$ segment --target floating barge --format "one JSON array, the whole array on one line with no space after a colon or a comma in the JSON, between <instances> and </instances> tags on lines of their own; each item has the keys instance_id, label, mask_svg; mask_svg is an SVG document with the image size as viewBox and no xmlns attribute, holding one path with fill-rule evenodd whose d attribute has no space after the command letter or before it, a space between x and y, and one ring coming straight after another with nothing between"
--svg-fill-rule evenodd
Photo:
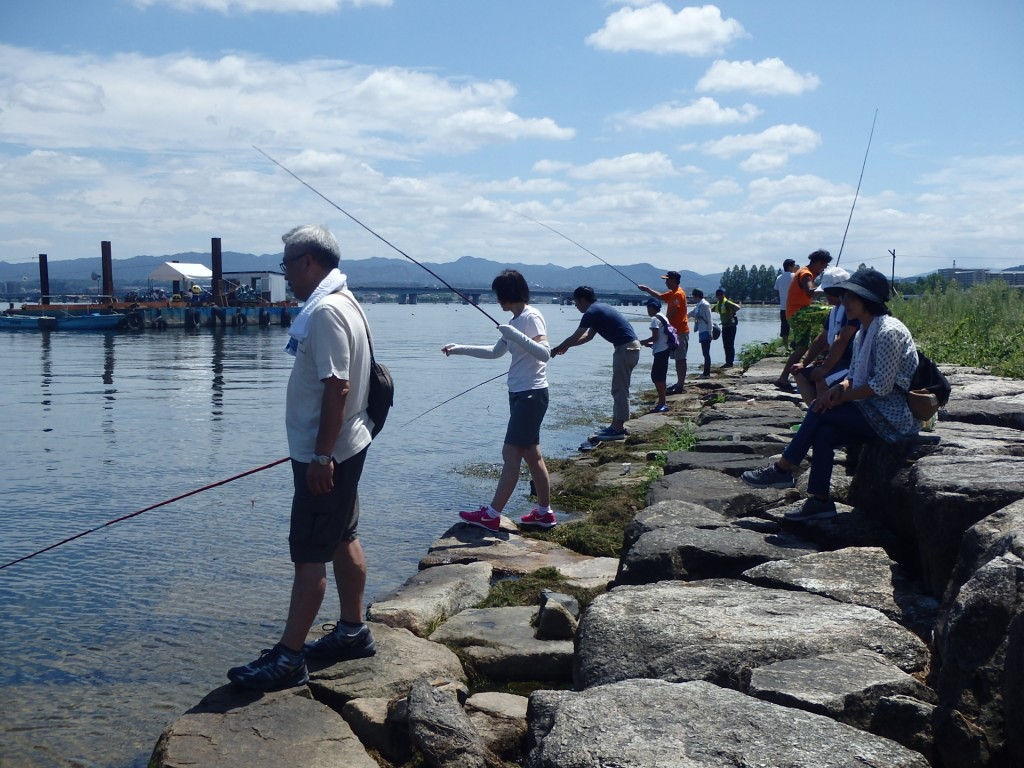
<instances>
[{"instance_id":1,"label":"floating barge","mask_svg":"<svg viewBox=\"0 0 1024 768\"><path fill-rule=\"evenodd\" d=\"M121 319L112 326L130 330L164 330L172 328L194 329L256 326L261 327L275 326L288 327L300 310L299 306L288 303L258 306L201 306L180 302L164 302L131 303L117 302L98 304L63 304L27 305L18 310L17 315L0 315L0 328L22 327L39 330L69 330L75 323L85 325L91 319L117 317ZM23 318L10 323L6 324L8 318ZM62 321L67 321L65 327L61 327ZM34 320L37 327L31 328Z\"/></svg>"}]
</instances>

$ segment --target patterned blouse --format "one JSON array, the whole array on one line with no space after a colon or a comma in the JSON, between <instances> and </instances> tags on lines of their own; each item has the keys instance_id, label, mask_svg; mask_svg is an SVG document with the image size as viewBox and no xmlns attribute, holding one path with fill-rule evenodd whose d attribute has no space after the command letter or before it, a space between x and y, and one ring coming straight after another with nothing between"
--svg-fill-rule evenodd
<instances>
[{"instance_id":1,"label":"patterned blouse","mask_svg":"<svg viewBox=\"0 0 1024 768\"><path fill-rule=\"evenodd\" d=\"M918 358L916 347L910 332L902 322L890 315L875 317L874 322L880 324L871 350L873 359L867 383L875 393L874 397L854 401L874 431L885 441L891 443L897 442L917 432L920 426L911 413L906 398L911 380L917 368ZM851 372L857 369L857 352L856 348L849 368Z\"/></svg>"}]
</instances>

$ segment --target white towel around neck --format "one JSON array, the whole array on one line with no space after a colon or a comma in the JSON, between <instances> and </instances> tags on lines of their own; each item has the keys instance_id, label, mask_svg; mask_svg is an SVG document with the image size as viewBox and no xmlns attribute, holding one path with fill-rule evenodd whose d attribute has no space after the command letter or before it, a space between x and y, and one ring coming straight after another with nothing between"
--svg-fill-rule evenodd
<instances>
[{"instance_id":1,"label":"white towel around neck","mask_svg":"<svg viewBox=\"0 0 1024 768\"><path fill-rule=\"evenodd\" d=\"M853 389L866 385L871 374L873 345L883 316L876 316L866 328L862 327L858 332L855 341L853 365L851 367L851 375Z\"/></svg>"},{"instance_id":2,"label":"white towel around neck","mask_svg":"<svg viewBox=\"0 0 1024 768\"><path fill-rule=\"evenodd\" d=\"M344 289L347 284L346 275L334 268L324 277L310 296L305 302L300 312L292 323L289 332L289 339L284 349L290 355L295 356L299 345L307 336L309 319L316 306L327 296Z\"/></svg>"}]
</instances>

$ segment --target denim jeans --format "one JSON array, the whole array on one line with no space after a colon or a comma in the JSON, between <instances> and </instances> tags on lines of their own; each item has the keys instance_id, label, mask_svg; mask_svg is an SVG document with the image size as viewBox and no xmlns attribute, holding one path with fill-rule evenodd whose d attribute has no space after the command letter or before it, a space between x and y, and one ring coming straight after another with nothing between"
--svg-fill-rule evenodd
<instances>
[{"instance_id":1,"label":"denim jeans","mask_svg":"<svg viewBox=\"0 0 1024 768\"><path fill-rule=\"evenodd\" d=\"M813 447L813 454L808 482L808 494L828 497L834 460L834 448L852 439L874 439L878 437L855 403L848 402L825 412L808 411L797 433L783 453L783 458L796 466L807 454L809 449Z\"/></svg>"}]
</instances>

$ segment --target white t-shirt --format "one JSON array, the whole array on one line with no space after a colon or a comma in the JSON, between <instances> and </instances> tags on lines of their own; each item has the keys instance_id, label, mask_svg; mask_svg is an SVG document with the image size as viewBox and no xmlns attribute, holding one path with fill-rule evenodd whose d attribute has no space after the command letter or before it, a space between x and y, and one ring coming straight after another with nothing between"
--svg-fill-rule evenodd
<instances>
[{"instance_id":1,"label":"white t-shirt","mask_svg":"<svg viewBox=\"0 0 1024 768\"><path fill-rule=\"evenodd\" d=\"M350 291L345 289L324 298L309 316L307 337L298 346L287 389L286 402L286 426L290 457L296 461L310 462L314 456L324 388L323 380L332 376L349 382L342 425L330 455L339 463L359 453L371 443L370 430L372 423L367 414L370 351L362 312Z\"/></svg>"},{"instance_id":2,"label":"white t-shirt","mask_svg":"<svg viewBox=\"0 0 1024 768\"><path fill-rule=\"evenodd\" d=\"M512 357L508 375L508 391L519 392L547 387L546 370L547 363L537 360L518 344L505 342L508 347ZM539 311L528 303L518 316L509 321L510 325L523 333L530 339L547 335L545 320Z\"/></svg>"},{"instance_id":3,"label":"white t-shirt","mask_svg":"<svg viewBox=\"0 0 1024 768\"><path fill-rule=\"evenodd\" d=\"M652 333L657 330L657 337L655 342L652 347L652 353L656 354L668 350L668 334L665 326L667 319L660 312L651 318L650 327ZM664 319L665 324L661 323Z\"/></svg>"},{"instance_id":4,"label":"white t-shirt","mask_svg":"<svg viewBox=\"0 0 1024 768\"><path fill-rule=\"evenodd\" d=\"M793 273L784 270L777 278L774 288L779 294L780 299L779 304L781 310L785 310L790 286L793 278Z\"/></svg>"}]
</instances>

